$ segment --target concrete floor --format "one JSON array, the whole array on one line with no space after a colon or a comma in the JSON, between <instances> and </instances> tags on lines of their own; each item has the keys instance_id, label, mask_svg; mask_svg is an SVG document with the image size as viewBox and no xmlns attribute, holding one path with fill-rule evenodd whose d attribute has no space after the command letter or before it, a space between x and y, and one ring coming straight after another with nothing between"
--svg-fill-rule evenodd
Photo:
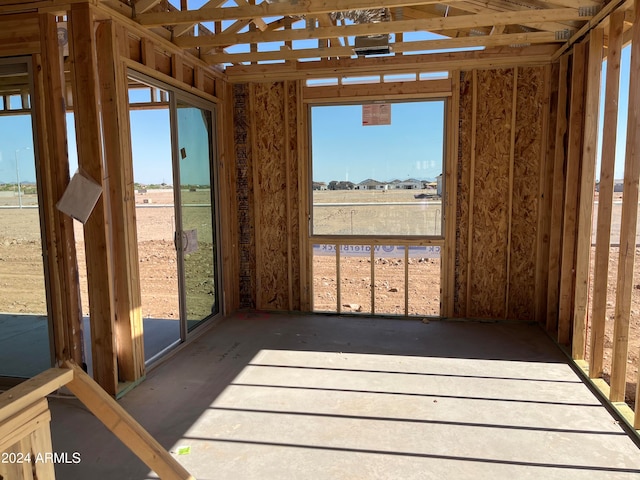
<instances>
[{"instance_id":1,"label":"concrete floor","mask_svg":"<svg viewBox=\"0 0 640 480\"><path fill-rule=\"evenodd\" d=\"M319 316L246 313L224 320L148 375L147 380L120 401L198 480L227 479L510 479L589 479L640 478L640 451L570 367L562 354L537 326L511 323L429 322ZM51 399L54 452L80 453L81 463L55 466L59 479L133 479L157 478L74 399ZM188 455L177 455L178 447L191 447Z\"/></svg>"}]
</instances>

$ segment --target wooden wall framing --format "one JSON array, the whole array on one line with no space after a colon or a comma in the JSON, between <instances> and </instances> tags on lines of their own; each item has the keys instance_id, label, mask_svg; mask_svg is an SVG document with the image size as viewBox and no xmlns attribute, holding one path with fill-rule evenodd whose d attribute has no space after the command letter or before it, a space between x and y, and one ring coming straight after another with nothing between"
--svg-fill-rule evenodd
<instances>
[{"instance_id":1,"label":"wooden wall framing","mask_svg":"<svg viewBox=\"0 0 640 480\"><path fill-rule=\"evenodd\" d=\"M455 316L533 320L536 309L536 267L542 254L538 254L540 229L541 202L544 184L546 141L549 107L549 67L517 67L510 69L466 71L462 73L460 84L460 120L458 160L456 231L456 270L454 312Z\"/></svg>"},{"instance_id":2,"label":"wooden wall framing","mask_svg":"<svg viewBox=\"0 0 640 480\"><path fill-rule=\"evenodd\" d=\"M65 123L65 103L74 105L79 164L81 169L103 187L103 194L85 226L85 234L94 377L109 394L116 395L145 376L135 216L126 73L128 68L135 69L213 102L220 103L225 87L222 75L167 41L145 30L132 21L92 2L76 1L45 13L0 15L0 56L33 55L33 108L37 132L38 174L42 194L43 230L49 305L57 365L69 359L82 364L82 319L79 294L78 273L72 220L54 208L69 182L69 172ZM71 53L64 64L57 40L56 14L67 13ZM229 183L222 182L221 209L225 221L232 222L233 204L226 201ZM234 311L239 303L232 295L222 295L224 311ZM227 176L229 162L221 146L221 172ZM234 239L223 231L223 242L233 245ZM230 292L229 277L222 277L228 284L221 287L225 293ZM72 70L65 82L64 68Z\"/></svg>"}]
</instances>

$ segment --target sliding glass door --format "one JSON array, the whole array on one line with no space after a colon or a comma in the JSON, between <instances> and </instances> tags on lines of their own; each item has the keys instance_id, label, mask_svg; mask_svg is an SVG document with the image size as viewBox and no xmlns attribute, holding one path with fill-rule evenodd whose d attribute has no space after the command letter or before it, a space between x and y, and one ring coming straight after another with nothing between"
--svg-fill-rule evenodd
<instances>
[{"instance_id":1,"label":"sliding glass door","mask_svg":"<svg viewBox=\"0 0 640 480\"><path fill-rule=\"evenodd\" d=\"M183 308L183 316L186 320L186 327L189 332L205 319L218 312L216 265L213 188L211 166L213 162L213 131L212 110L199 108L182 99L178 99L176 113L178 155L177 182L180 192L180 233L177 237L182 276Z\"/></svg>"},{"instance_id":2,"label":"sliding glass door","mask_svg":"<svg viewBox=\"0 0 640 480\"><path fill-rule=\"evenodd\" d=\"M218 290L219 280L215 217L215 144L214 105L178 91L153 79L137 73L131 73L129 80L129 101L136 196L136 210L145 342L145 357L149 364L173 347L185 340L191 331L219 312Z\"/></svg>"}]
</instances>

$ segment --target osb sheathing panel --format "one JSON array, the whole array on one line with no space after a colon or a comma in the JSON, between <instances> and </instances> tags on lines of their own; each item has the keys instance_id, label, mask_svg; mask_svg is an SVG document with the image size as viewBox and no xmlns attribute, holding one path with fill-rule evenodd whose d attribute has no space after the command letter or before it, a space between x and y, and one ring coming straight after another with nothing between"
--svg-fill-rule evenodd
<instances>
[{"instance_id":1,"label":"osb sheathing panel","mask_svg":"<svg viewBox=\"0 0 640 480\"><path fill-rule=\"evenodd\" d=\"M509 302L507 316L515 319L534 320L536 255L540 177L541 149L543 145L543 120L545 67L518 68L516 111L516 126L514 150L514 165L510 263L509 277Z\"/></svg>"},{"instance_id":2,"label":"osb sheathing panel","mask_svg":"<svg viewBox=\"0 0 640 480\"><path fill-rule=\"evenodd\" d=\"M255 281L255 271L256 265L255 256L253 194L253 171L251 155L251 146L249 122L249 87L244 84L235 84L233 88L233 112L236 176L236 191L238 210L239 238L239 282L240 298L239 303L241 308L255 308L256 304L255 297L256 290Z\"/></svg>"},{"instance_id":3,"label":"osb sheathing panel","mask_svg":"<svg viewBox=\"0 0 640 480\"><path fill-rule=\"evenodd\" d=\"M257 231L256 256L258 260L257 279L257 308L284 310L289 309L288 247L287 194L287 183L285 131L287 127L284 113L286 101L283 81L275 83L257 83L252 85L253 91L252 120L255 124L254 153L254 175L256 195L256 225Z\"/></svg>"},{"instance_id":4,"label":"osb sheathing panel","mask_svg":"<svg viewBox=\"0 0 640 480\"><path fill-rule=\"evenodd\" d=\"M459 126L459 135L457 192L456 237L454 308L454 316L466 316L467 276L467 258L468 246L470 174L471 147L472 129L472 72L461 72L460 91Z\"/></svg>"},{"instance_id":5,"label":"osb sheathing panel","mask_svg":"<svg viewBox=\"0 0 640 480\"><path fill-rule=\"evenodd\" d=\"M476 128L476 152L475 159L473 216L471 272L470 310L467 316L498 318L504 317L507 279L507 259L509 184L513 85L514 77L512 69L502 70L478 71L478 98Z\"/></svg>"},{"instance_id":6,"label":"osb sheathing panel","mask_svg":"<svg viewBox=\"0 0 640 480\"><path fill-rule=\"evenodd\" d=\"M298 135L297 98L297 82L286 82L287 96L289 155L289 168L287 179L290 195L290 209L289 214L291 230L290 232L291 244L291 268L292 294L291 303L294 310L301 310L300 295L300 267L301 263L299 243L297 240L301 234L299 226L299 213L300 199L298 181L299 160L298 157Z\"/></svg>"}]
</instances>

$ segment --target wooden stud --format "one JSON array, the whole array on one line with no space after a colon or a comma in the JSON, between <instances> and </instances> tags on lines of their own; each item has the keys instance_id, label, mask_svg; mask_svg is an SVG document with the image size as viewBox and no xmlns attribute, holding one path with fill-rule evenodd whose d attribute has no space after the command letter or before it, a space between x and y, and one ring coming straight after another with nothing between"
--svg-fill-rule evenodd
<instances>
[{"instance_id":1,"label":"wooden stud","mask_svg":"<svg viewBox=\"0 0 640 480\"><path fill-rule=\"evenodd\" d=\"M336 277L337 307L336 311L339 315L341 312L341 278L340 257L340 253L342 244L338 242L335 246L336 256Z\"/></svg>"},{"instance_id":2,"label":"wooden stud","mask_svg":"<svg viewBox=\"0 0 640 480\"><path fill-rule=\"evenodd\" d=\"M308 145L309 127L308 115L310 110L304 103L304 92L301 81L297 81L296 90L298 99L297 110L298 182L298 189L300 206L299 210L300 266L300 291L301 303L300 307L303 312L312 310L311 297L311 286L313 282L312 259L312 242L310 238L310 194L309 190L310 178L309 168L310 164L310 150Z\"/></svg>"},{"instance_id":3,"label":"wooden stud","mask_svg":"<svg viewBox=\"0 0 640 480\"><path fill-rule=\"evenodd\" d=\"M550 132L555 133L555 127L556 113L551 119L551 102L552 78L556 79L557 75L552 77L553 68L558 68L557 64L553 66L549 65L545 67L544 78L544 85L542 115L542 144L540 150L540 168L539 172L540 180L539 193L538 224L537 228L538 234L538 239L536 247L535 304L534 318L542 325L546 320L546 302L548 289L549 245L551 209L553 167L553 159L555 155L555 146L549 139Z\"/></svg>"},{"instance_id":4,"label":"wooden stud","mask_svg":"<svg viewBox=\"0 0 640 480\"><path fill-rule=\"evenodd\" d=\"M289 102L293 100L288 96L288 87L289 81L284 81L284 127L283 131L284 137L285 177L286 201L287 241L287 254L288 310L293 311L293 278L292 237L294 233L292 229L292 202L291 198L292 192L291 182L289 177L291 168L290 136L291 137L289 116Z\"/></svg>"},{"instance_id":5,"label":"wooden stud","mask_svg":"<svg viewBox=\"0 0 640 480\"><path fill-rule=\"evenodd\" d=\"M375 313L375 266L374 245L370 244L370 262L371 274L370 272L371 279L370 283L371 305L371 314L374 315Z\"/></svg>"},{"instance_id":6,"label":"wooden stud","mask_svg":"<svg viewBox=\"0 0 640 480\"><path fill-rule=\"evenodd\" d=\"M583 134L582 166L580 176L579 208L577 222L575 284L572 347L572 358L583 360L586 348L586 334L591 248L591 240L595 169L597 152L598 124L600 98L600 90L604 33L603 29L593 29L589 37L589 50L587 70L587 80L585 100L585 116Z\"/></svg>"},{"instance_id":7,"label":"wooden stud","mask_svg":"<svg viewBox=\"0 0 640 480\"><path fill-rule=\"evenodd\" d=\"M558 94L556 107L557 117L554 143L555 147L553 162L553 169L552 190L550 215L548 284L546 322L546 328L548 332L557 334L559 301L560 265L561 261L564 196L565 137L567 130L567 100L568 88L567 81L569 69L569 56L565 55L560 58L558 80Z\"/></svg>"},{"instance_id":8,"label":"wooden stud","mask_svg":"<svg viewBox=\"0 0 640 480\"><path fill-rule=\"evenodd\" d=\"M95 49L94 22L91 7L87 4L73 4L70 13L70 50L72 62L73 87L79 168L94 181L102 186L102 194L84 227L91 329L93 366L94 379L110 394L115 395L117 391L117 377L115 321L113 290L114 282L111 257L111 246L109 242L109 220L107 214L107 185L103 167L103 156L101 126L99 111L100 100L97 82L97 62Z\"/></svg>"},{"instance_id":9,"label":"wooden stud","mask_svg":"<svg viewBox=\"0 0 640 480\"><path fill-rule=\"evenodd\" d=\"M45 257L49 279L48 286L51 309L49 313L52 321L55 358L56 364L68 359L83 363L82 313L81 308L73 220L55 207L56 202L61 198L69 182L69 170L66 133L65 96L62 61L57 43L50 40L58 37L55 16L43 13L40 17L40 32L42 36L42 55L34 55L33 70L35 88L33 102L37 126L38 172L43 195L40 206L44 213L44 234L47 253Z\"/></svg>"},{"instance_id":10,"label":"wooden stud","mask_svg":"<svg viewBox=\"0 0 640 480\"><path fill-rule=\"evenodd\" d=\"M446 200L445 207L445 244L443 250L444 254L441 265L443 283L441 288L442 302L442 314L446 317L452 317L454 313L455 267L455 259L457 195L458 161L459 136L460 132L459 125L460 95L460 72L456 70L449 73L452 79L452 96L447 102L448 109L447 120L447 144L445 162L445 171L444 180Z\"/></svg>"},{"instance_id":11,"label":"wooden stud","mask_svg":"<svg viewBox=\"0 0 640 480\"><path fill-rule=\"evenodd\" d=\"M620 241L613 341L611 376L610 383L611 387L610 398L611 402L623 402L625 397L626 377L632 292L634 287L634 267L636 243L638 204L638 186L640 175L640 136L637 132L640 128L640 84L634 80L629 87L628 113L622 209L620 231ZM640 74L640 0L634 0L635 12L631 52L630 79L636 79ZM638 423L638 414L635 421Z\"/></svg>"},{"instance_id":12,"label":"wooden stud","mask_svg":"<svg viewBox=\"0 0 640 480\"><path fill-rule=\"evenodd\" d=\"M183 75L183 57L178 54L171 54L171 73L173 78L179 82L184 82Z\"/></svg>"},{"instance_id":13,"label":"wooden stud","mask_svg":"<svg viewBox=\"0 0 640 480\"><path fill-rule=\"evenodd\" d=\"M409 247L405 245L404 250L404 272L405 276L404 281L405 292L404 299L404 315L407 316L409 315Z\"/></svg>"},{"instance_id":14,"label":"wooden stud","mask_svg":"<svg viewBox=\"0 0 640 480\"><path fill-rule=\"evenodd\" d=\"M46 454L53 451L50 423L50 411L47 414L42 416L39 423L39 427L32 432L27 439L22 440L27 441L31 450L24 450L42 454ZM31 466L25 465L33 476L34 480L54 480L56 479L54 462L43 461L45 462L32 462ZM72 452L69 456L72 462L74 458Z\"/></svg>"},{"instance_id":15,"label":"wooden stud","mask_svg":"<svg viewBox=\"0 0 640 480\"><path fill-rule=\"evenodd\" d=\"M106 170L108 178L112 245L113 249L114 292L118 350L118 364L120 380L134 383L145 375L145 364L139 266L133 169L126 71L119 60L119 51L124 43L124 32L111 21L102 21L96 31L96 46L101 55L97 56L101 91L102 121Z\"/></svg>"},{"instance_id":16,"label":"wooden stud","mask_svg":"<svg viewBox=\"0 0 640 480\"><path fill-rule=\"evenodd\" d=\"M238 211L236 191L236 165L234 153L234 127L233 123L234 105L233 87L225 81L222 97L222 108L216 109L217 117L217 135L219 151L219 163L218 174L220 180L218 184L219 190L220 232L222 244L221 254L224 270L222 292L223 311L225 315L229 315L238 309L240 305L239 278L239 265L240 261L238 252L239 238Z\"/></svg>"},{"instance_id":17,"label":"wooden stud","mask_svg":"<svg viewBox=\"0 0 640 480\"><path fill-rule=\"evenodd\" d=\"M567 158L563 228L563 237L560 277L560 286L558 324L558 342L565 345L569 345L571 338L571 326L573 315L575 250L578 197L579 193L578 183L581 160L582 146L582 137L584 114L584 84L586 56L586 43L575 44L573 55L572 80Z\"/></svg>"},{"instance_id":18,"label":"wooden stud","mask_svg":"<svg viewBox=\"0 0 640 480\"><path fill-rule=\"evenodd\" d=\"M257 127L255 124L256 95L255 90L256 86L252 83L249 87L249 107L250 113L248 120L250 124L249 129L250 134L251 150L253 158L252 164L253 184L253 197L254 211L256 216L254 233L255 237L256 274L256 308L260 309L265 307L262 303L262 277L261 273L263 262L261 245L262 243L262 236L261 225L258 219L261 205L259 165L257 159Z\"/></svg>"},{"instance_id":19,"label":"wooden stud","mask_svg":"<svg viewBox=\"0 0 640 480\"><path fill-rule=\"evenodd\" d=\"M155 57L155 49L154 44L152 40L148 38L141 38L141 55L142 63L149 68L155 70L156 66Z\"/></svg>"},{"instance_id":20,"label":"wooden stud","mask_svg":"<svg viewBox=\"0 0 640 480\"><path fill-rule=\"evenodd\" d=\"M600 178L599 187L595 256L594 265L594 277L589 364L589 377L594 378L600 378L603 373L604 343L609 265L611 226L617 134L618 100L619 94L621 53L622 49L622 36L625 12L616 11L611 15L609 23L607 58L606 89L604 101L604 120Z\"/></svg>"},{"instance_id":21,"label":"wooden stud","mask_svg":"<svg viewBox=\"0 0 640 480\"><path fill-rule=\"evenodd\" d=\"M76 365L68 361L65 365L69 370L73 379L68 383L67 387L102 423L151 469L163 479L176 480L195 480L192 476L125 410L112 398L108 395L85 373Z\"/></svg>"},{"instance_id":22,"label":"wooden stud","mask_svg":"<svg viewBox=\"0 0 640 480\"><path fill-rule=\"evenodd\" d=\"M513 70L512 104L511 115L510 139L509 162L508 185L507 227L506 264L506 276L507 282L505 290L504 307L504 316L507 317L509 312L509 302L511 257L513 209L513 193L515 152L516 130L516 118L518 75L518 67L516 66Z\"/></svg>"},{"instance_id":23,"label":"wooden stud","mask_svg":"<svg viewBox=\"0 0 640 480\"><path fill-rule=\"evenodd\" d=\"M466 304L464 316L469 316L471 311L472 263L473 226L475 170L476 142L477 116L477 105L478 101L477 94L477 86L478 82L477 71L473 69L472 76L472 102L471 139L470 177L469 182L469 210L467 250L467 269Z\"/></svg>"},{"instance_id":24,"label":"wooden stud","mask_svg":"<svg viewBox=\"0 0 640 480\"><path fill-rule=\"evenodd\" d=\"M4 452L9 447L20 441L25 436L27 436L42 423L42 419L47 423L50 419L50 414L46 398L42 398L34 401L11 416L6 416L1 414L3 419L0 423L0 452Z\"/></svg>"}]
</instances>

